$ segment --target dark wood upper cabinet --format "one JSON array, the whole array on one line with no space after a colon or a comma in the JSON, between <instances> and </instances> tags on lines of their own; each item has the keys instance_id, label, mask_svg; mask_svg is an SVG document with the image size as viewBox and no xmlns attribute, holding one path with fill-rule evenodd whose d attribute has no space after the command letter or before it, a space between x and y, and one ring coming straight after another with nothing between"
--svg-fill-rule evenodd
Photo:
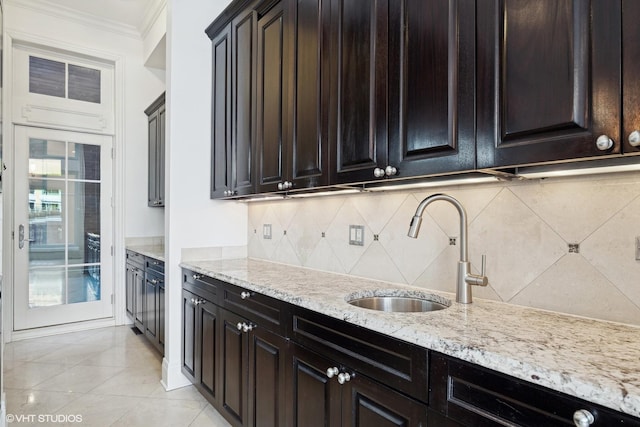
<instances>
[{"instance_id":1,"label":"dark wood upper cabinet","mask_svg":"<svg viewBox=\"0 0 640 427\"><path fill-rule=\"evenodd\" d=\"M373 171L391 166L397 170L384 176L406 177L471 170L475 167L474 89L475 27L475 9L473 1L463 0L454 1L438 0L428 2L417 0L385 1L362 1L332 0L332 10L334 74L333 88L335 94L330 115L332 145L333 183L369 181L379 178Z\"/></svg>"},{"instance_id":2,"label":"dark wood upper cabinet","mask_svg":"<svg viewBox=\"0 0 640 427\"><path fill-rule=\"evenodd\" d=\"M471 0L403 0L390 3L389 20L389 158L388 163L398 169L398 176L429 175L475 169L475 107L474 103L475 49L475 2Z\"/></svg>"},{"instance_id":3,"label":"dark wood upper cabinet","mask_svg":"<svg viewBox=\"0 0 640 427\"><path fill-rule=\"evenodd\" d=\"M286 78L284 64L288 61L285 57L286 34L285 36L287 10L282 0L268 10L265 14L259 17L257 28L257 52L258 56L257 71L257 145L256 166L258 174L257 193L277 191L277 184L284 182L286 174L285 158L286 99Z\"/></svg>"},{"instance_id":4,"label":"dark wood upper cabinet","mask_svg":"<svg viewBox=\"0 0 640 427\"><path fill-rule=\"evenodd\" d=\"M165 177L165 124L166 120L165 107L165 94L163 93L144 111L148 118L148 207L164 207L165 203L165 187L164 183Z\"/></svg>"},{"instance_id":5,"label":"dark wood upper cabinet","mask_svg":"<svg viewBox=\"0 0 640 427\"><path fill-rule=\"evenodd\" d=\"M373 169L379 166L384 168L387 162L387 145L388 141L387 122L387 52L389 1L349 0L331 0L331 59L332 94L329 115L331 145L332 183L346 183L373 180Z\"/></svg>"},{"instance_id":6,"label":"dark wood upper cabinet","mask_svg":"<svg viewBox=\"0 0 640 427\"><path fill-rule=\"evenodd\" d=\"M253 157L253 147L255 143L255 112L256 12L249 10L239 14L212 40L213 52L212 77L212 145L211 198L252 194L255 189Z\"/></svg>"},{"instance_id":7,"label":"dark wood upper cabinet","mask_svg":"<svg viewBox=\"0 0 640 427\"><path fill-rule=\"evenodd\" d=\"M507 166L617 154L621 153L620 119L621 69L621 1L601 0L555 0L541 1L519 0L477 0L477 156L479 168ZM602 134L613 142L609 149L605 144L599 148L596 142Z\"/></svg>"},{"instance_id":8,"label":"dark wood upper cabinet","mask_svg":"<svg viewBox=\"0 0 640 427\"><path fill-rule=\"evenodd\" d=\"M330 79L329 74L329 60L330 56L329 45L329 2L322 0L290 0L290 21L291 29L288 48L289 55L288 72L292 77L289 81L289 97L287 101L290 109L287 115L289 122L287 129L289 142L286 147L287 161L290 170L287 176L294 188L306 188L324 186L330 182L328 170L329 158L327 126Z\"/></svg>"},{"instance_id":9,"label":"dark wood upper cabinet","mask_svg":"<svg viewBox=\"0 0 640 427\"><path fill-rule=\"evenodd\" d=\"M210 198L217 198L227 196L232 187L232 163L231 158L232 148L231 144L232 140L231 114L232 96L231 78L232 74L231 47L231 24L229 24L212 39L212 77L211 150L211 173Z\"/></svg>"},{"instance_id":10,"label":"dark wood upper cabinet","mask_svg":"<svg viewBox=\"0 0 640 427\"><path fill-rule=\"evenodd\" d=\"M640 16L640 2L632 0L622 0L622 45L623 117L622 137L624 153L640 153L640 86L637 79L640 74L640 26L637 25L637 21Z\"/></svg>"}]
</instances>

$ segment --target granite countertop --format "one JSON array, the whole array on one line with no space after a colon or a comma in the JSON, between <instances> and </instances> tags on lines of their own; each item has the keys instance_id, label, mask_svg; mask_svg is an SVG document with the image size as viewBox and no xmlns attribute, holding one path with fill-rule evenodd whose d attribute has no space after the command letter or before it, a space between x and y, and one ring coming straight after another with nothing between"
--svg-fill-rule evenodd
<instances>
[{"instance_id":1,"label":"granite countertop","mask_svg":"<svg viewBox=\"0 0 640 427\"><path fill-rule=\"evenodd\" d=\"M130 250L138 253L142 255L150 257L163 262L165 261L164 254L164 245L126 245L126 250Z\"/></svg>"},{"instance_id":2,"label":"granite countertop","mask_svg":"<svg viewBox=\"0 0 640 427\"><path fill-rule=\"evenodd\" d=\"M640 328L610 322L600 321L479 299L468 305L455 303L455 295L397 284L366 279L251 259L183 262L180 266L236 285L436 351L555 390L635 416L640 418ZM440 298L447 298L453 301L448 309L424 313L387 313L350 306L345 299L350 295L372 295L374 291L386 289L428 293Z\"/></svg>"}]
</instances>

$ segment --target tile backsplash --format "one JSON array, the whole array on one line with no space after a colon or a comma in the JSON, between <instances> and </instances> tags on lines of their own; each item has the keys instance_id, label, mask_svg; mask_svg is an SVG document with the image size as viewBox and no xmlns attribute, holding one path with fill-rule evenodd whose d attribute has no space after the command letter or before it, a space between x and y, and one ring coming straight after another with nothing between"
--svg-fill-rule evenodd
<instances>
[{"instance_id":1,"label":"tile backsplash","mask_svg":"<svg viewBox=\"0 0 640 427\"><path fill-rule=\"evenodd\" d=\"M446 193L458 199L466 208L469 225L469 256L475 272L480 269L481 255L486 254L486 273L490 284L485 288L473 287L473 296L594 318L640 325L640 262L635 259L635 238L640 235L640 172L576 177L444 187L425 189L249 203L248 256L255 258L438 290L454 292L459 256L459 217L454 207L446 202L435 202L426 208L419 237L415 240L407 237L409 223L420 201L432 193ZM364 245L350 245L349 225L364 226ZM263 226L271 224L271 238L264 239Z\"/></svg>"}]
</instances>

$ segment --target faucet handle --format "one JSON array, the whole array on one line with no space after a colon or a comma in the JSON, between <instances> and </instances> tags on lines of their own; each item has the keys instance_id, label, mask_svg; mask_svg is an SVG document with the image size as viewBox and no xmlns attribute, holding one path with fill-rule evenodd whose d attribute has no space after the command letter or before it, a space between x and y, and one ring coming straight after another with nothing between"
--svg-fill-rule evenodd
<instances>
[{"instance_id":1,"label":"faucet handle","mask_svg":"<svg viewBox=\"0 0 640 427\"><path fill-rule=\"evenodd\" d=\"M479 275L468 273L465 276L464 281L470 285L481 286L488 286L488 279L485 274L486 270L486 256L482 254L481 274Z\"/></svg>"}]
</instances>

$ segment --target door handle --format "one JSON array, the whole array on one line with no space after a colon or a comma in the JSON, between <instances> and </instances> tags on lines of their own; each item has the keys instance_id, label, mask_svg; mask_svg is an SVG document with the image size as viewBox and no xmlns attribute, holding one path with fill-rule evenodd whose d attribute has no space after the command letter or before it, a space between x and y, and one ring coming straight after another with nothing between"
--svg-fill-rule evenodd
<instances>
[{"instance_id":1,"label":"door handle","mask_svg":"<svg viewBox=\"0 0 640 427\"><path fill-rule=\"evenodd\" d=\"M20 224L19 227L19 240L18 238L19 249L23 249L24 247L24 242L33 242L36 240L34 239L25 239L25 228L24 224Z\"/></svg>"}]
</instances>

